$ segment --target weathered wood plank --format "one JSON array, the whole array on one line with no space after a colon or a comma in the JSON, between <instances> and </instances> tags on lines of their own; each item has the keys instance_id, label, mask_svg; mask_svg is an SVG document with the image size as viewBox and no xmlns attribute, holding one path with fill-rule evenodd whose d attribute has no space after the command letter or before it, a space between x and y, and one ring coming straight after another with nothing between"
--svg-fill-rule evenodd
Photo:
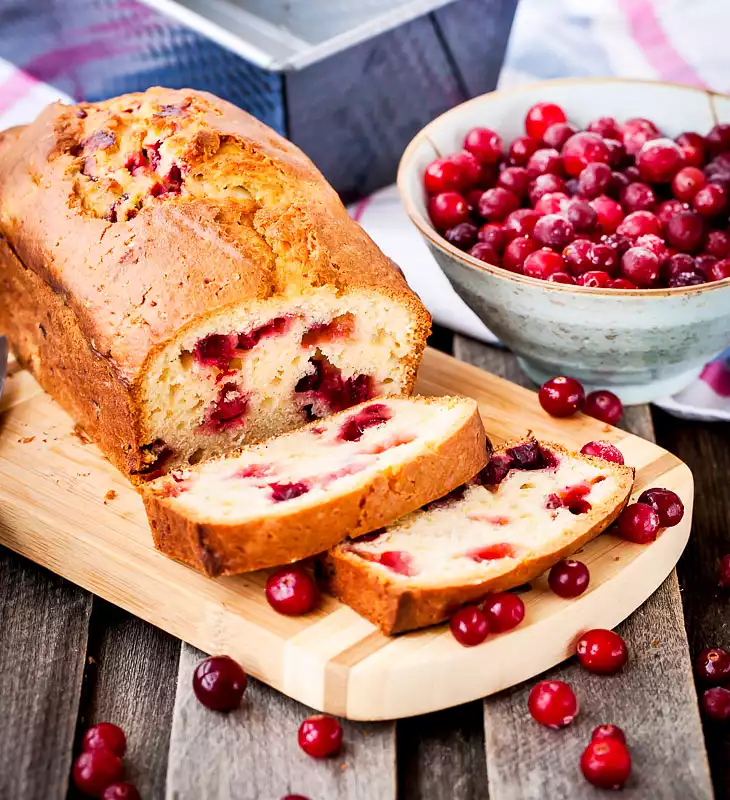
<instances>
[{"instance_id":1,"label":"weathered wood plank","mask_svg":"<svg viewBox=\"0 0 730 800\"><path fill-rule=\"evenodd\" d=\"M570 727L558 733L533 723L527 709L527 698L533 681L484 700L484 718L490 800L545 798L595 799L595 790L581 778L578 761L594 726L611 721L625 729L630 742L635 768L622 796L632 798L711 798L712 789L695 694L677 579L674 571L660 589L618 629L629 647L631 662L621 674L609 677L590 675L572 660L545 674L571 683L578 696L582 711ZM517 369L513 355L457 336L454 343L455 356L521 383L530 385ZM625 427L653 439L649 409L645 407L631 410L626 417Z\"/></svg>"},{"instance_id":2,"label":"weathered wood plank","mask_svg":"<svg viewBox=\"0 0 730 800\"><path fill-rule=\"evenodd\" d=\"M0 708L3 712L0 727L0 798L11 800L43 800L65 797L68 783L86 650L88 624L91 607L91 595L7 550L0 548Z\"/></svg>"},{"instance_id":3,"label":"weathered wood plank","mask_svg":"<svg viewBox=\"0 0 730 800\"><path fill-rule=\"evenodd\" d=\"M191 680L194 667L204 655L192 647L182 645L167 777L167 800L256 800L282 797L290 793L330 800L388 800L396 797L395 727L393 723L362 724L343 721L345 744L340 755L331 759L315 760L304 754L297 745L297 731L300 724L313 711L253 679L250 680L241 709L226 715L210 711L202 706L193 695Z\"/></svg>"}]
</instances>

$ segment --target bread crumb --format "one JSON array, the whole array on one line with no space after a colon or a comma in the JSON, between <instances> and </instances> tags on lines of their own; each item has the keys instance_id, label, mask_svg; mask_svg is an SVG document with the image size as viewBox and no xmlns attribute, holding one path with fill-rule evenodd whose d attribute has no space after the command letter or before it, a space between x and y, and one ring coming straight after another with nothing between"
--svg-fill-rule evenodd
<instances>
[{"instance_id":1,"label":"bread crumb","mask_svg":"<svg viewBox=\"0 0 730 800\"><path fill-rule=\"evenodd\" d=\"M607 433L611 432L612 428L613 427L608 424L604 424L604 426L602 430Z\"/></svg>"},{"instance_id":2,"label":"bread crumb","mask_svg":"<svg viewBox=\"0 0 730 800\"><path fill-rule=\"evenodd\" d=\"M654 638L651 642L651 646L653 647L657 647L660 645L660 641L658 638Z\"/></svg>"},{"instance_id":3,"label":"bread crumb","mask_svg":"<svg viewBox=\"0 0 730 800\"><path fill-rule=\"evenodd\" d=\"M18 442L21 443L25 444L33 442L35 438L35 436L29 436L31 437L27 437L19 439Z\"/></svg>"},{"instance_id":4,"label":"bread crumb","mask_svg":"<svg viewBox=\"0 0 730 800\"><path fill-rule=\"evenodd\" d=\"M109 490L105 495L104 504L107 504L107 502L116 498L118 493L114 490Z\"/></svg>"},{"instance_id":5,"label":"bread crumb","mask_svg":"<svg viewBox=\"0 0 730 800\"><path fill-rule=\"evenodd\" d=\"M349 767L349 766L346 762L342 764L341 765L341 769L343 772L347 770Z\"/></svg>"},{"instance_id":6,"label":"bread crumb","mask_svg":"<svg viewBox=\"0 0 730 800\"><path fill-rule=\"evenodd\" d=\"M88 436L81 426L77 422L74 426L72 433L72 435L79 439L80 442L85 445L92 442L91 438Z\"/></svg>"}]
</instances>

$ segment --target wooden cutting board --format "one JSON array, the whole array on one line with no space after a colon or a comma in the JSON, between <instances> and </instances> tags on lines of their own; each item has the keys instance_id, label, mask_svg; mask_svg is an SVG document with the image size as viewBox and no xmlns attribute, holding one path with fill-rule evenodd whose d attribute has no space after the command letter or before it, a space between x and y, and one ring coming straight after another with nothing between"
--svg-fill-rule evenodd
<instances>
[{"instance_id":1,"label":"wooden cutting board","mask_svg":"<svg viewBox=\"0 0 730 800\"><path fill-rule=\"evenodd\" d=\"M317 611L299 619L280 616L269 607L264 596L265 572L211 580L157 553L153 547L140 498L27 373L12 365L0 406L0 543L208 653L227 653L239 660L249 673L315 709L359 720L390 719L425 713L480 698L534 676L573 654L575 636L590 627L615 627L655 591L677 562L689 535L693 498L693 478L686 464L654 444L584 416L559 421L542 412L534 393L430 349L421 368L418 391L424 394L462 394L477 398L487 431L495 444L529 431L577 450L590 439L614 441L637 471L635 494L650 486L670 487L682 497L686 510L683 521L649 546L638 546L605 534L582 549L579 558L589 566L592 579L587 593L574 600L562 600L547 589L544 575L522 595L528 612L522 626L509 633L490 637L480 647L464 648L453 639L446 625L389 639L339 601L326 596Z\"/></svg>"}]
</instances>

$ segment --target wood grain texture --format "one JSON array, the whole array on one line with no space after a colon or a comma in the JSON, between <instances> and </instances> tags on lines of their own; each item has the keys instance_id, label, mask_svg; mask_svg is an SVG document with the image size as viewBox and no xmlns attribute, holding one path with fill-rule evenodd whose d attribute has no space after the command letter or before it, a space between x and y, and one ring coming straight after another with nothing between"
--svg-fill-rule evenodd
<instances>
[{"instance_id":1,"label":"wood grain texture","mask_svg":"<svg viewBox=\"0 0 730 800\"><path fill-rule=\"evenodd\" d=\"M229 714L214 713L202 706L193 695L191 679L195 666L205 655L186 644L181 652L167 779L167 800L259 800L282 797L289 793L301 794L314 800L390 800L396 797L395 726L391 723L364 724L343 721L344 745L339 756L321 760L312 759L301 751L297 743L298 727L313 711L253 679L249 681L241 708Z\"/></svg>"},{"instance_id":2,"label":"wood grain texture","mask_svg":"<svg viewBox=\"0 0 730 800\"><path fill-rule=\"evenodd\" d=\"M44 800L64 797L68 786L76 721L86 650L88 624L92 596L64 580L0 547L0 706L2 717L0 724L0 798L11 800Z\"/></svg>"},{"instance_id":3,"label":"wood grain texture","mask_svg":"<svg viewBox=\"0 0 730 800\"><path fill-rule=\"evenodd\" d=\"M713 796L694 689L676 573L672 572L657 592L617 629L629 646L630 663L620 674L608 677L589 674L572 659L542 676L563 680L574 686L582 710L572 725L559 733L537 725L529 715L526 701L534 680L485 700L484 717L490 800L551 798L594 799L597 792L583 780L579 770L579 758L595 726L613 721L627 731L635 769L621 797L658 799L709 798ZM454 345L455 356L527 385L512 355L457 336ZM623 423L645 436L652 436L651 416L648 407L630 408Z\"/></svg>"}]
</instances>

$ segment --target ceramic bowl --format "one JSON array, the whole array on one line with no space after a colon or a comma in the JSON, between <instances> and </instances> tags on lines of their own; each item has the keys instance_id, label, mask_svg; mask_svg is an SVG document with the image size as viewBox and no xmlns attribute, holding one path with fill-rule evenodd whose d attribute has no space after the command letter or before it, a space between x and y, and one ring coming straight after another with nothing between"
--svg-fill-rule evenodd
<instances>
[{"instance_id":1,"label":"ceramic bowl","mask_svg":"<svg viewBox=\"0 0 730 800\"><path fill-rule=\"evenodd\" d=\"M621 122L632 117L648 117L668 136L675 137L685 130L705 133L717 122L730 122L730 97L678 85L615 79L571 79L545 82L513 90L495 92L477 97L444 113L419 132L404 152L398 172L398 187L407 212L457 292L497 336L516 353L523 369L538 384L558 374L573 375L590 388L610 388L626 403L649 402L677 392L694 380L704 365L730 344L730 279L694 287L629 291L600 289L551 283L516 274L473 258L443 239L428 220L423 182L424 169L434 158L460 150L465 133L474 126L486 126L499 132L506 143L522 133L526 111L538 101L552 101L562 106L571 122L583 127L596 117L611 115Z\"/></svg>"}]
</instances>

